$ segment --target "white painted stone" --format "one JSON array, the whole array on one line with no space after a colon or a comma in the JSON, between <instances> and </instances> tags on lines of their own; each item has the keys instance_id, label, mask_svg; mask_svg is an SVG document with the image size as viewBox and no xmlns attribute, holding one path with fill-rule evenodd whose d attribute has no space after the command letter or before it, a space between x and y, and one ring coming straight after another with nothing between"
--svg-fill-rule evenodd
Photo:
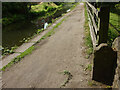
<instances>
[{"instance_id":1,"label":"white painted stone","mask_svg":"<svg viewBox=\"0 0 120 90\"><path fill-rule=\"evenodd\" d=\"M25 43L23 44L14 51L16 52L24 52L25 51L35 43Z\"/></svg>"},{"instance_id":2,"label":"white painted stone","mask_svg":"<svg viewBox=\"0 0 120 90\"><path fill-rule=\"evenodd\" d=\"M42 38L48 31L46 31L42 32L42 33L31 40L28 42L32 42L30 43L36 42Z\"/></svg>"},{"instance_id":3,"label":"white painted stone","mask_svg":"<svg viewBox=\"0 0 120 90\"><path fill-rule=\"evenodd\" d=\"M14 54L10 54L10 55L5 57L5 58L2 59L2 61L0 61L0 68L2 68L8 64L10 61L11 63L11 59L12 60L19 55L21 54L19 53L12 53ZM1 66L1 64L2 64L2 65Z\"/></svg>"}]
</instances>

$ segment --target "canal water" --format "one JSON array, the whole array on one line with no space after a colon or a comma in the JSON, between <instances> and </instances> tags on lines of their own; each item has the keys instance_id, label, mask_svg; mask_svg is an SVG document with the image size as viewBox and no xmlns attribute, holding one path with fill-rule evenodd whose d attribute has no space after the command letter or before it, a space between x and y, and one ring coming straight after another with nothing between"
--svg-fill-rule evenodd
<instances>
[{"instance_id":1,"label":"canal water","mask_svg":"<svg viewBox=\"0 0 120 90\"><path fill-rule=\"evenodd\" d=\"M6 26L8 27L4 27L2 31L2 46L4 47L8 47L8 48L12 47L16 45L16 46L20 46L23 42L20 42L24 39L22 38L27 38L33 35L37 30L37 26L33 23L30 22L32 21L23 21L21 22L16 23Z\"/></svg>"},{"instance_id":2,"label":"canal water","mask_svg":"<svg viewBox=\"0 0 120 90\"><path fill-rule=\"evenodd\" d=\"M33 23L34 20L30 20L22 21L15 23L9 25L5 27L3 27L2 32L2 47L6 48L4 47L6 47L10 48L16 46L14 45L19 46L24 42L19 42L21 41L25 38L29 38L29 37L33 36L33 33L34 35L36 31L37 33L37 29L39 29L43 27L41 24L42 20L43 19L40 19ZM62 11L59 11L55 13L54 17L47 17L49 18L45 20L48 20L46 21L48 24L53 21L51 20L59 17L73 6L73 4L68 4L70 5L65 6L64 10L63 8Z\"/></svg>"}]
</instances>

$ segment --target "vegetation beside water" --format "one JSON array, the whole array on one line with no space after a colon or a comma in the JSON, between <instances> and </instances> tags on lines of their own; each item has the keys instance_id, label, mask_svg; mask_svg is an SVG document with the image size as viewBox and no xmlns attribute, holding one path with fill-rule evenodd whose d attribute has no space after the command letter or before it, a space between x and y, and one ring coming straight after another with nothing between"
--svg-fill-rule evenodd
<instances>
[{"instance_id":1,"label":"vegetation beside water","mask_svg":"<svg viewBox=\"0 0 120 90\"><path fill-rule=\"evenodd\" d=\"M3 14L2 22L3 26L9 25L9 24L20 21L21 20L29 19L37 17L41 18L42 17L46 18L47 17L52 15L52 17L56 17L57 16L56 12L57 13L59 14L58 16L59 16L61 12L62 13L67 11L65 9L69 8L68 6L71 4L75 4L73 3L64 3L60 2L62 3L58 2L59 3L55 2L57 3L49 2L42 2L38 3L32 2L3 2L2 6L3 8L2 12ZM66 5L67 7L65 7Z\"/></svg>"},{"instance_id":2,"label":"vegetation beside water","mask_svg":"<svg viewBox=\"0 0 120 90\"><path fill-rule=\"evenodd\" d=\"M25 51L15 58L9 63L0 70L5 71L5 69L16 63L17 63L23 58L27 55L31 53L32 53L32 52L35 48L35 46L34 45L30 47ZM63 18L65 19L62 19L59 23L54 26L52 30L51 30L40 39L39 41L35 43L36 44L42 40L47 38L48 37L49 37L56 32L54 31L56 27L57 28L60 24L61 26L62 22L67 18Z\"/></svg>"},{"instance_id":3,"label":"vegetation beside water","mask_svg":"<svg viewBox=\"0 0 120 90\"><path fill-rule=\"evenodd\" d=\"M5 27L10 24L12 24L18 22L22 20L24 21L30 19L30 20L33 19L32 22L38 25L38 24L42 25L42 26L39 26L39 29L34 32L33 35L33 36L26 37L19 41L17 42L23 42L21 43L27 42L37 34L41 33L43 30L44 32L43 25L41 21L44 20L46 21L44 22L48 22L48 26L52 25L50 24L56 21L57 19L58 18L64 14L69 8L77 6L76 5L76 3L70 3L54 2L55 3L51 2L47 2L35 3L29 2L31 3L24 3L20 2L12 3L4 2L3 5L3 14L2 23L4 27ZM3 52L3 53L1 54L6 55L10 53L14 53L13 48L15 48L19 45L16 46L16 42L15 44L14 43L15 47L14 46L10 47L4 47ZM20 7L23 6L25 7ZM10 8L7 8L8 7Z\"/></svg>"},{"instance_id":4,"label":"vegetation beside water","mask_svg":"<svg viewBox=\"0 0 120 90\"><path fill-rule=\"evenodd\" d=\"M27 55L31 53L34 49L34 46L32 46L18 56L12 60L12 61L2 68L2 71L5 71L6 68L9 67L14 64L17 63L23 58Z\"/></svg>"},{"instance_id":5,"label":"vegetation beside water","mask_svg":"<svg viewBox=\"0 0 120 90\"><path fill-rule=\"evenodd\" d=\"M86 55L86 58L90 58L89 57L93 52L93 47L91 38L90 33L88 21L88 17L87 12L86 5L84 5L85 11L85 23L84 27L85 31L85 45L88 47L86 51L88 55L87 57Z\"/></svg>"},{"instance_id":6,"label":"vegetation beside water","mask_svg":"<svg viewBox=\"0 0 120 90\"><path fill-rule=\"evenodd\" d=\"M21 20L25 20L23 19L27 18L27 16L29 12L29 10L27 6L30 4L26 2L3 2L2 5L2 25L5 26L18 21Z\"/></svg>"}]
</instances>

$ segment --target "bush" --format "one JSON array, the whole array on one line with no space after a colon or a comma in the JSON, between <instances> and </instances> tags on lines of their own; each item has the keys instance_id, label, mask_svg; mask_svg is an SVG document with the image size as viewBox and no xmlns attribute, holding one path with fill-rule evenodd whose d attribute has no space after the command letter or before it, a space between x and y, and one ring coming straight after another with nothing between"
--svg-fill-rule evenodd
<instances>
[{"instance_id":1,"label":"bush","mask_svg":"<svg viewBox=\"0 0 120 90\"><path fill-rule=\"evenodd\" d=\"M40 12L40 16L44 16L46 12L44 10Z\"/></svg>"},{"instance_id":2,"label":"bush","mask_svg":"<svg viewBox=\"0 0 120 90\"><path fill-rule=\"evenodd\" d=\"M48 7L47 10L49 12L53 11L57 8L52 7Z\"/></svg>"},{"instance_id":3,"label":"bush","mask_svg":"<svg viewBox=\"0 0 120 90\"><path fill-rule=\"evenodd\" d=\"M49 7L45 5L44 8L47 9Z\"/></svg>"}]
</instances>

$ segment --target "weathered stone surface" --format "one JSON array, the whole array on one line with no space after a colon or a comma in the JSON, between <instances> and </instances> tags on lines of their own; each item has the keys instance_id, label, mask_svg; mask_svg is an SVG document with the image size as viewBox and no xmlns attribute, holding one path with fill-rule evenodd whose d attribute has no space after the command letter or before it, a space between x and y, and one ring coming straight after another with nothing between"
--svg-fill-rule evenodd
<instances>
[{"instance_id":1,"label":"weathered stone surface","mask_svg":"<svg viewBox=\"0 0 120 90\"><path fill-rule=\"evenodd\" d=\"M21 54L19 53L14 53L10 55L3 59L2 58L2 62L1 60L0 63L2 63L2 65L0 65L0 68L2 68L8 64L10 62L12 62L10 61L19 55Z\"/></svg>"},{"instance_id":2,"label":"weathered stone surface","mask_svg":"<svg viewBox=\"0 0 120 90\"><path fill-rule=\"evenodd\" d=\"M113 47L116 51L120 51L120 36L118 37L117 37L114 41L112 45L112 49Z\"/></svg>"},{"instance_id":3,"label":"weathered stone surface","mask_svg":"<svg viewBox=\"0 0 120 90\"><path fill-rule=\"evenodd\" d=\"M25 43L23 44L14 51L17 52L23 52L27 50L27 49L33 45L35 44L33 43Z\"/></svg>"},{"instance_id":4,"label":"weathered stone surface","mask_svg":"<svg viewBox=\"0 0 120 90\"><path fill-rule=\"evenodd\" d=\"M94 54L94 60L93 75L93 80L95 80L103 83L108 85L112 85L114 78L115 70L117 66L117 53L115 50L114 52L112 48L107 46L108 45L102 44L97 48L97 49L95 53Z\"/></svg>"},{"instance_id":5,"label":"weathered stone surface","mask_svg":"<svg viewBox=\"0 0 120 90\"><path fill-rule=\"evenodd\" d=\"M118 53L118 70L117 68L118 76L118 84L119 90L120 90L120 50Z\"/></svg>"},{"instance_id":6,"label":"weathered stone surface","mask_svg":"<svg viewBox=\"0 0 120 90\"><path fill-rule=\"evenodd\" d=\"M120 90L120 36L116 38L113 43L112 46L113 49L118 52L118 57L117 55L118 59L117 57L117 63L116 76L114 82L115 84L113 85L116 85L119 89Z\"/></svg>"},{"instance_id":7,"label":"weathered stone surface","mask_svg":"<svg viewBox=\"0 0 120 90\"><path fill-rule=\"evenodd\" d=\"M42 32L42 33L31 40L28 42L32 42L30 43L35 42L36 42L40 40L48 31L46 31Z\"/></svg>"}]
</instances>

